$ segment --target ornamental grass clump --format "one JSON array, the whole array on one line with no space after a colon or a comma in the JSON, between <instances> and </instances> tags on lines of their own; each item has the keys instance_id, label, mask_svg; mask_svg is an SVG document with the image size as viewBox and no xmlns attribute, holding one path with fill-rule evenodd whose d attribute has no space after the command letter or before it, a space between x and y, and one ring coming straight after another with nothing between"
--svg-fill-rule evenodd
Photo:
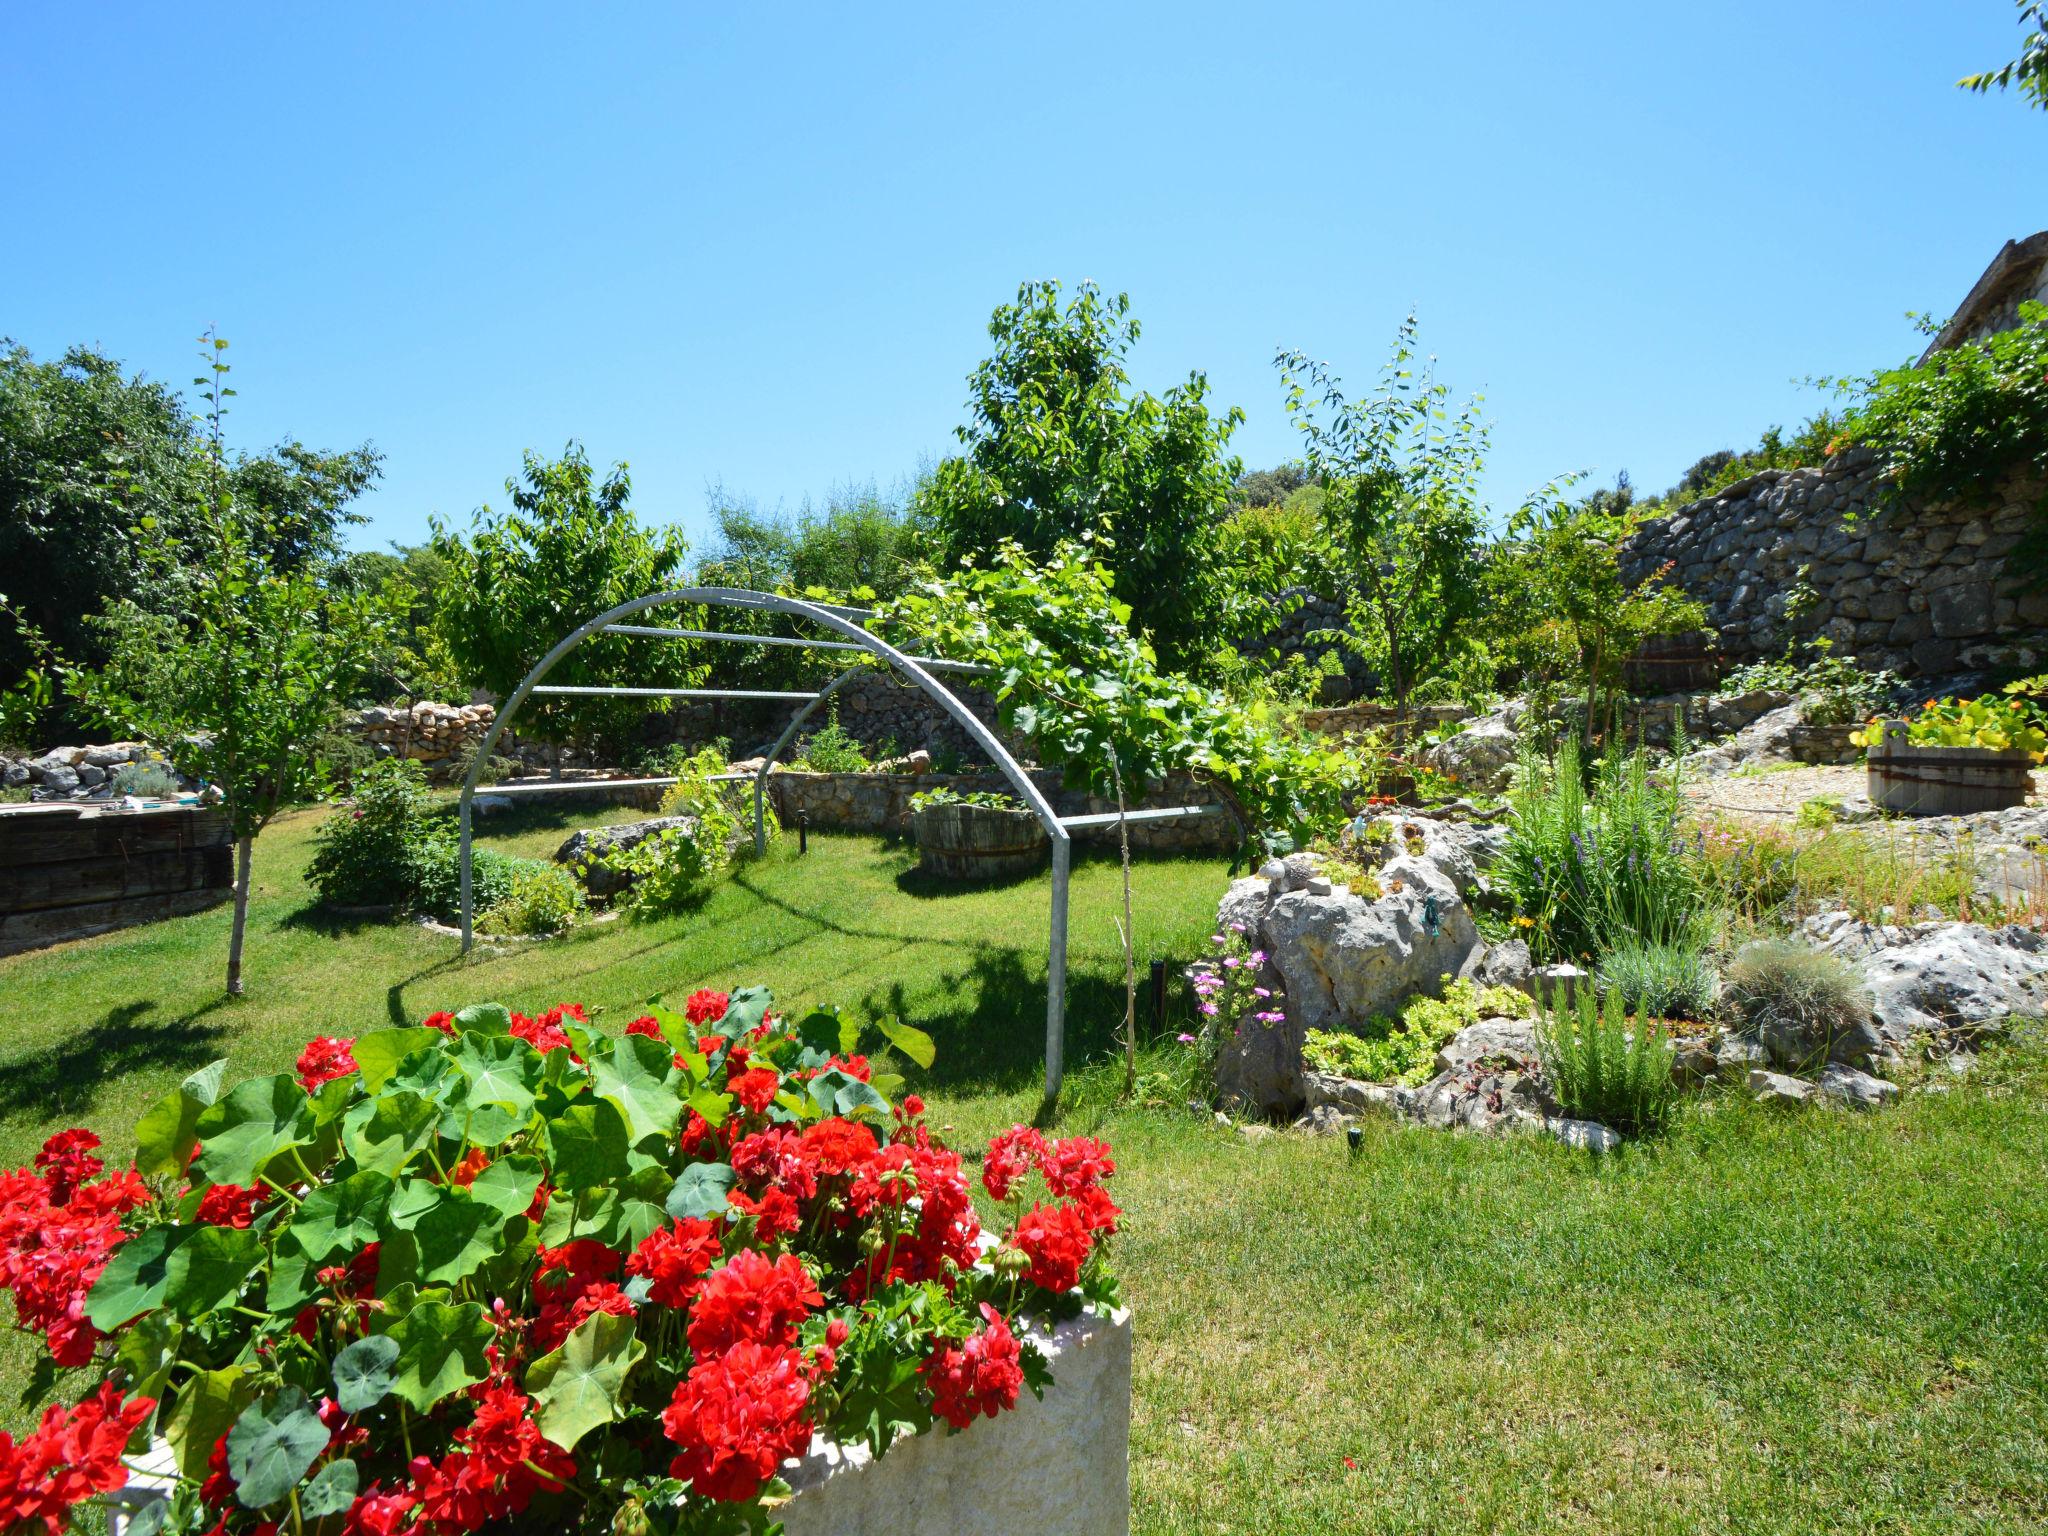
<instances>
[{"instance_id":1,"label":"ornamental grass clump","mask_svg":"<svg viewBox=\"0 0 2048 1536\"><path fill-rule=\"evenodd\" d=\"M1709 1018L1721 990L1721 978L1710 957L1695 946L1626 940L1611 950L1600 962L1599 973L1602 985L1633 1001L1639 1009L1660 1018L1697 1021Z\"/></svg>"},{"instance_id":2,"label":"ornamental grass clump","mask_svg":"<svg viewBox=\"0 0 2048 1536\"><path fill-rule=\"evenodd\" d=\"M1764 939L1745 946L1730 961L1723 1004L1732 1021L1746 1033L1777 1044L1782 1055L1805 1057L1796 1065L1815 1065L1826 1059L1835 1041L1866 1023L1870 1013L1869 991L1854 966L1843 959L1789 939Z\"/></svg>"},{"instance_id":3,"label":"ornamental grass clump","mask_svg":"<svg viewBox=\"0 0 2048 1536\"><path fill-rule=\"evenodd\" d=\"M1540 1058L1562 1109L1571 1118L1597 1122L1623 1134L1640 1134L1657 1128L1666 1119L1675 1095L1672 1073L1673 1051L1669 1037L1655 1020L1639 1010L1631 1026L1620 991L1610 990L1603 1001L1596 1001L1593 987L1581 985L1569 1001L1559 987L1538 1013L1536 1028Z\"/></svg>"},{"instance_id":4,"label":"ornamental grass clump","mask_svg":"<svg viewBox=\"0 0 2048 1536\"><path fill-rule=\"evenodd\" d=\"M53 1407L23 1440L0 1435L0 1529L62 1532L82 1501L125 1484L121 1448L163 1442L178 1479L168 1503L141 1517L153 1533L440 1536L489 1528L721 1536L769 1529L781 1465L823 1435L882 1454L898 1436L998 1415L1049 1383L1034 1328L1117 1300L1103 1251L1121 1216L1105 1187L1116 1167L1104 1142L1011 1129L990 1146L982 1180L1004 1212L993 1237L982 1232L961 1158L926 1124L922 1102L859 1050L862 1030L829 1009L791 1020L757 989L693 993L680 1013L657 1007L610 1035L571 1005L530 1017L493 1004L306 1046L294 1072L225 1085L220 1062L186 1080L140 1120L133 1167L107 1172L91 1131L63 1132L26 1168L0 1175L0 1285L57 1367L92 1370L100 1383L74 1408ZM878 1027L889 1047L928 1067L930 1040L892 1021Z\"/></svg>"}]
</instances>

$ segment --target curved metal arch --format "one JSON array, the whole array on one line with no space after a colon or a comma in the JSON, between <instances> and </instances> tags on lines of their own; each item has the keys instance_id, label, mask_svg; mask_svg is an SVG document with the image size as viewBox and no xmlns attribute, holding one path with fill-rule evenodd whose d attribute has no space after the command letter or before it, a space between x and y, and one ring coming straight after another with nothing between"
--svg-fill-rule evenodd
<instances>
[{"instance_id":1,"label":"curved metal arch","mask_svg":"<svg viewBox=\"0 0 2048 1536\"><path fill-rule=\"evenodd\" d=\"M478 779L494 748L521 705L553 667L593 635L622 620L655 607L683 604L777 613L813 622L860 646L914 682L984 750L1046 830L1052 847L1053 879L1049 947L1046 1070L1046 1104L1056 1097L1063 1070L1063 1026L1066 983L1068 886L1071 864L1071 836L1042 792L993 732L915 657L862 627L847 615L866 616L863 610L743 589L684 587L647 595L616 606L586 622L550 650L525 677L497 713L465 777L459 801L459 879L463 954L473 947L472 824ZM762 800L767 773L815 707L865 668L855 667L833 679L799 711L767 757L755 781L756 847L765 847Z\"/></svg>"}]
</instances>

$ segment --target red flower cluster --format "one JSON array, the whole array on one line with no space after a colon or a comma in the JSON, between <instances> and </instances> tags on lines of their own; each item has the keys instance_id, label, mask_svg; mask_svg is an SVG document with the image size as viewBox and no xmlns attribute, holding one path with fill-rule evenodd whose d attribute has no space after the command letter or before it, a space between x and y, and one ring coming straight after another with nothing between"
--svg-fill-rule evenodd
<instances>
[{"instance_id":1,"label":"red flower cluster","mask_svg":"<svg viewBox=\"0 0 2048 1536\"><path fill-rule=\"evenodd\" d=\"M535 1018L515 1012L511 1014L510 1034L533 1045L544 1054L559 1049L570 1049L572 1059L581 1060L573 1050L568 1036L561 1026L564 1019L568 1018L585 1025L588 1021L581 1004L560 1004Z\"/></svg>"},{"instance_id":2,"label":"red flower cluster","mask_svg":"<svg viewBox=\"0 0 2048 1536\"><path fill-rule=\"evenodd\" d=\"M698 1288L687 1329L689 1346L699 1356L722 1353L741 1341L780 1345L793 1344L802 1320L824 1300L796 1256L786 1253L772 1260L755 1249L743 1249L723 1267L708 1274Z\"/></svg>"},{"instance_id":3,"label":"red flower cluster","mask_svg":"<svg viewBox=\"0 0 2048 1536\"><path fill-rule=\"evenodd\" d=\"M18 1446L11 1435L0 1431L0 1531L17 1532L38 1522L50 1536L62 1536L68 1510L89 1497L125 1486L129 1474L120 1459L127 1440L156 1407L154 1399L139 1397L124 1403L113 1383L103 1383L96 1394L68 1411L56 1404L46 1408L38 1426Z\"/></svg>"},{"instance_id":4,"label":"red flower cluster","mask_svg":"<svg viewBox=\"0 0 2048 1536\"><path fill-rule=\"evenodd\" d=\"M530 1353L535 1356L555 1350L576 1326L598 1311L627 1317L635 1311L632 1302L612 1278L620 1272L624 1259L620 1253L592 1239L576 1239L559 1248L541 1248L533 1287L538 1306L526 1335Z\"/></svg>"},{"instance_id":5,"label":"red flower cluster","mask_svg":"<svg viewBox=\"0 0 2048 1536\"><path fill-rule=\"evenodd\" d=\"M659 1229L642 1241L626 1261L626 1274L650 1279L649 1299L658 1305L679 1309L687 1307L699 1288L699 1280L718 1262L722 1252L717 1229L710 1221L694 1218L678 1219L671 1227Z\"/></svg>"},{"instance_id":6,"label":"red flower cluster","mask_svg":"<svg viewBox=\"0 0 2048 1536\"><path fill-rule=\"evenodd\" d=\"M0 1174L0 1290L12 1292L20 1325L46 1334L53 1362L66 1368L87 1364L100 1335L85 1318L85 1298L115 1249L126 1239L120 1217L148 1202L149 1192L132 1168L93 1182L86 1182L104 1166L90 1151L100 1143L89 1131L67 1131L49 1139L36 1161L41 1173L20 1169Z\"/></svg>"},{"instance_id":7,"label":"red flower cluster","mask_svg":"<svg viewBox=\"0 0 2048 1536\"><path fill-rule=\"evenodd\" d=\"M728 994L701 988L689 996L685 1004L685 1017L692 1024L700 1026L722 1020L728 1010L729 1000Z\"/></svg>"},{"instance_id":8,"label":"red flower cluster","mask_svg":"<svg viewBox=\"0 0 2048 1536\"><path fill-rule=\"evenodd\" d=\"M453 1435L457 1449L438 1461L425 1455L414 1459L411 1470L423 1518L441 1530L466 1532L525 1511L537 1491L561 1487L577 1471L573 1458L543 1437L534 1418L530 1399L509 1384L485 1384L473 1390L478 1406L472 1422Z\"/></svg>"},{"instance_id":9,"label":"red flower cluster","mask_svg":"<svg viewBox=\"0 0 2048 1536\"><path fill-rule=\"evenodd\" d=\"M359 1068L352 1054L353 1038L317 1037L308 1043L297 1059L296 1068L300 1084L310 1094L328 1081L355 1073Z\"/></svg>"},{"instance_id":10,"label":"red flower cluster","mask_svg":"<svg viewBox=\"0 0 2048 1536\"><path fill-rule=\"evenodd\" d=\"M1116 1170L1107 1143L1085 1135L1050 1141L1032 1128L1019 1125L999 1134L990 1145L983 1172L984 1186L995 1199L1009 1201L1029 1172L1037 1171L1057 1203L1035 1205L1021 1215L1010 1243L1028 1258L1031 1283L1060 1294L1075 1287L1098 1233L1115 1233L1121 1212L1101 1186Z\"/></svg>"},{"instance_id":11,"label":"red flower cluster","mask_svg":"<svg viewBox=\"0 0 2048 1536\"><path fill-rule=\"evenodd\" d=\"M208 1186L201 1198L195 1214L200 1223L236 1228L248 1228L252 1223L256 1212L264 1202L267 1193L260 1188L225 1183Z\"/></svg>"},{"instance_id":12,"label":"red flower cluster","mask_svg":"<svg viewBox=\"0 0 2048 1536\"><path fill-rule=\"evenodd\" d=\"M692 1491L714 1500L735 1502L753 1498L784 1459L802 1454L809 1445L813 1427L808 1414L810 1387L799 1352L791 1348L744 1340L720 1355L697 1360L662 1415L665 1433L682 1448L671 1462L671 1474L689 1481Z\"/></svg>"},{"instance_id":13,"label":"red flower cluster","mask_svg":"<svg viewBox=\"0 0 2048 1536\"><path fill-rule=\"evenodd\" d=\"M919 1369L934 1397L934 1414L957 1428L966 1429L978 1415L993 1418L1001 1411L1015 1406L1023 1380L1020 1346L1003 1317L985 1302L981 1308L986 1327L962 1343L942 1342Z\"/></svg>"}]
</instances>

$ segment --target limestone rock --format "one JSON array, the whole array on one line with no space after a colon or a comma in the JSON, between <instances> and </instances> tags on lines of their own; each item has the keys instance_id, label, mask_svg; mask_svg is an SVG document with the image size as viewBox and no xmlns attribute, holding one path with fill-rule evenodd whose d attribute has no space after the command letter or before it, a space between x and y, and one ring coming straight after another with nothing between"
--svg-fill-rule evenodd
<instances>
[{"instance_id":1,"label":"limestone rock","mask_svg":"<svg viewBox=\"0 0 2048 1536\"><path fill-rule=\"evenodd\" d=\"M1965 923L1949 923L1899 946L1886 948L1866 957L1859 966L1872 990L1872 1011L1878 1031L1887 1045L1902 1052L1929 1036L1946 1045L1969 1045L1982 1036L1999 1034L2014 1015L2041 1013L2048 1004L2048 937L2017 925L1993 930Z\"/></svg>"},{"instance_id":2,"label":"limestone rock","mask_svg":"<svg viewBox=\"0 0 2048 1536\"><path fill-rule=\"evenodd\" d=\"M1897 1085L1855 1068L1839 1064L1830 1064L1824 1069L1819 1086L1822 1095L1856 1108L1874 1108L1896 1100L1901 1093Z\"/></svg>"},{"instance_id":3,"label":"limestone rock","mask_svg":"<svg viewBox=\"0 0 2048 1536\"><path fill-rule=\"evenodd\" d=\"M1535 1070L1540 1060L1534 1022L1530 1020L1504 1017L1489 1017L1463 1028L1437 1052L1435 1067L1438 1074L1459 1072L1484 1058L1514 1058Z\"/></svg>"},{"instance_id":4,"label":"limestone rock","mask_svg":"<svg viewBox=\"0 0 2048 1536\"><path fill-rule=\"evenodd\" d=\"M1598 1122L1570 1119L1553 1119L1547 1124L1550 1134L1567 1146L1578 1147L1600 1154L1616 1151L1622 1144L1622 1139L1616 1132Z\"/></svg>"},{"instance_id":5,"label":"limestone rock","mask_svg":"<svg viewBox=\"0 0 2048 1536\"><path fill-rule=\"evenodd\" d=\"M1483 985L1510 987L1526 991L1533 985L1534 970L1526 942L1519 938L1511 938L1489 946L1476 973L1477 978Z\"/></svg>"},{"instance_id":6,"label":"limestone rock","mask_svg":"<svg viewBox=\"0 0 2048 1536\"><path fill-rule=\"evenodd\" d=\"M1818 1091L1814 1083L1798 1078L1762 1070L1752 1070L1748 1077L1749 1090L1757 1101L1789 1106L1806 1103L1814 1097Z\"/></svg>"},{"instance_id":7,"label":"limestone rock","mask_svg":"<svg viewBox=\"0 0 2048 1536\"><path fill-rule=\"evenodd\" d=\"M612 866L618 855L661 833L674 830L690 835L698 824L695 816L657 817L595 829L579 829L560 845L554 857L557 863L581 869L582 878L590 894L601 897L615 895L632 885L632 876Z\"/></svg>"},{"instance_id":8,"label":"limestone rock","mask_svg":"<svg viewBox=\"0 0 2048 1536\"><path fill-rule=\"evenodd\" d=\"M1488 793L1497 793L1506 787L1519 753L1519 738L1504 715L1498 712L1471 721L1463 730L1426 750L1422 758L1433 770L1456 779L1462 787Z\"/></svg>"}]
</instances>

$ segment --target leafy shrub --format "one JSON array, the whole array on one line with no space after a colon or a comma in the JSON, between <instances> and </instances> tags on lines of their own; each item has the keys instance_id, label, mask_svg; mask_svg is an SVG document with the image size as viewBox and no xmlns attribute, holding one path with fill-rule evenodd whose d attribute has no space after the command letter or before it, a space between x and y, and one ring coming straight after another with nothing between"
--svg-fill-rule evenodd
<instances>
[{"instance_id":1,"label":"leafy shrub","mask_svg":"<svg viewBox=\"0 0 2048 1536\"><path fill-rule=\"evenodd\" d=\"M1534 947L1547 954L1594 956L1633 940L1698 944L1703 937L1702 884L1693 858L1679 832L1685 809L1674 771L1654 776L1642 749L1611 752L1598 765L1592 793L1585 790L1578 744L1567 737L1552 766L1525 748L1505 846L1493 876L1531 921Z\"/></svg>"},{"instance_id":2,"label":"leafy shrub","mask_svg":"<svg viewBox=\"0 0 2048 1536\"><path fill-rule=\"evenodd\" d=\"M1827 796L1810 797L1801 803L1795 818L1795 826L1802 830L1820 830L1835 825L1840 819L1843 803L1839 797Z\"/></svg>"},{"instance_id":3,"label":"leafy shrub","mask_svg":"<svg viewBox=\"0 0 2048 1536\"><path fill-rule=\"evenodd\" d=\"M1106 1188L1117 1167L1106 1142L1014 1127L995 1136L981 1162L992 1240L985 1249L969 1170L897 1078L867 1065L859 1023L822 1009L777 1024L765 989L691 995L680 1013L656 1006L611 1035L570 1004L530 1017L493 1004L434 1014L422 1025L310 1041L292 1072L225 1085L218 1064L176 1086L136 1127L136 1168L106 1175L91 1131L67 1130L0 1183L0 1218L9 1232L61 1232L67 1262L6 1266L0 1284L51 1352L41 1367L91 1368L87 1405L53 1413L10 1458L10 1529L63 1530L83 1498L124 1485L123 1443L162 1425L177 1485L154 1522L171 1532L341 1529L363 1493L387 1532L743 1533L771 1528L781 1463L823 1436L881 1457L899 1437L996 1416L1050 1383L1038 1340L1052 1321L1119 1304L1106 1253L1121 1214ZM879 1034L907 1059L929 1066L930 1038L890 1022Z\"/></svg>"},{"instance_id":4,"label":"leafy shrub","mask_svg":"<svg viewBox=\"0 0 2048 1536\"><path fill-rule=\"evenodd\" d=\"M1675 1092L1672 1077L1673 1048L1659 1024L1639 1014L1630 1029L1620 991L1609 990L1603 1002L1596 1002L1592 986L1580 986L1575 1000L1567 1003L1560 988L1537 1014L1537 1036L1543 1065L1562 1108L1572 1118L1595 1121L1623 1134L1638 1134L1658 1127L1668 1114Z\"/></svg>"},{"instance_id":5,"label":"leafy shrub","mask_svg":"<svg viewBox=\"0 0 2048 1536\"><path fill-rule=\"evenodd\" d=\"M1618 993L1639 1012L1667 1019L1702 1020L1709 1017L1721 987L1720 973L1706 954L1694 946L1629 940L1615 947L1600 961L1599 972L1604 987Z\"/></svg>"},{"instance_id":6,"label":"leafy shrub","mask_svg":"<svg viewBox=\"0 0 2048 1536\"><path fill-rule=\"evenodd\" d=\"M153 758L119 765L111 776L112 791L115 795L147 798L168 798L180 793L182 786L177 774L162 760Z\"/></svg>"},{"instance_id":7,"label":"leafy shrub","mask_svg":"<svg viewBox=\"0 0 2048 1536\"><path fill-rule=\"evenodd\" d=\"M1801 718L1805 724L1819 726L1844 724L1865 719L1886 707L1903 684L1896 674L1884 669L1866 671L1850 659L1833 654L1833 642L1823 636L1808 643L1811 658L1802 664L1789 655L1736 668L1723 678L1719 691L1726 696L1763 689L1796 693L1801 697Z\"/></svg>"},{"instance_id":8,"label":"leafy shrub","mask_svg":"<svg viewBox=\"0 0 2048 1536\"><path fill-rule=\"evenodd\" d=\"M1869 1015L1868 994L1858 973L1847 961L1788 939L1765 939L1746 946L1736 954L1729 966L1723 1005L1745 1032L1819 1041L1818 1055L1824 1057L1833 1040L1861 1024Z\"/></svg>"},{"instance_id":9,"label":"leafy shrub","mask_svg":"<svg viewBox=\"0 0 2048 1536\"><path fill-rule=\"evenodd\" d=\"M587 905L581 885L569 871L558 866L547 865L514 873L507 893L480 913L476 925L490 932L528 936L552 935L565 931Z\"/></svg>"},{"instance_id":10,"label":"leafy shrub","mask_svg":"<svg viewBox=\"0 0 2048 1536\"><path fill-rule=\"evenodd\" d=\"M840 724L835 703L826 725L813 734L800 739L796 760L791 766L819 773L848 773L869 771L874 765L858 740Z\"/></svg>"},{"instance_id":11,"label":"leafy shrub","mask_svg":"<svg viewBox=\"0 0 2048 1536\"><path fill-rule=\"evenodd\" d=\"M1405 1003L1398 1021L1381 1014L1373 1017L1362 1033L1310 1030L1305 1037L1304 1059L1313 1070L1368 1081L1419 1085L1434 1075L1436 1052L1462 1029L1485 1017L1527 1018L1536 1011L1532 999L1514 988L1477 985L1469 980L1444 977L1441 998L1418 996Z\"/></svg>"},{"instance_id":12,"label":"leafy shrub","mask_svg":"<svg viewBox=\"0 0 2048 1536\"><path fill-rule=\"evenodd\" d=\"M1764 470L1812 467L1821 464L1843 444L1844 420L1823 409L1788 438L1781 425L1768 428L1755 448L1740 453L1724 449L1701 457L1659 501L1672 509L1686 502L1713 497L1730 486Z\"/></svg>"},{"instance_id":13,"label":"leafy shrub","mask_svg":"<svg viewBox=\"0 0 2048 1536\"><path fill-rule=\"evenodd\" d=\"M612 858L613 868L633 878L625 903L638 916L649 917L668 915L693 909L704 899L714 878L731 862L725 838L708 836L701 820L694 835L676 827L653 835Z\"/></svg>"},{"instance_id":14,"label":"leafy shrub","mask_svg":"<svg viewBox=\"0 0 2048 1536\"><path fill-rule=\"evenodd\" d=\"M1024 808L1017 798L1006 793L982 791L961 791L942 786L912 796L908 806L913 814L931 808L947 805L965 805L997 810L1017 811Z\"/></svg>"},{"instance_id":15,"label":"leafy shrub","mask_svg":"<svg viewBox=\"0 0 2048 1536\"><path fill-rule=\"evenodd\" d=\"M2048 692L2048 674L2007 684L2000 695L1985 695L1968 701L1952 697L1926 700L1921 710L1907 718L1906 739L1910 745L1984 748L1999 751L2026 751L2039 763L2048 749L2048 710L2041 701ZM1868 728L1851 734L1851 741L1866 748L1877 746L1883 738L1882 722L1873 721Z\"/></svg>"},{"instance_id":16,"label":"leafy shrub","mask_svg":"<svg viewBox=\"0 0 2048 1536\"><path fill-rule=\"evenodd\" d=\"M362 769L349 802L335 809L316 831L308 877L323 902L337 906L401 906L411 899L416 881L415 857L430 836L428 824L429 799L423 772L416 763L394 758L374 762Z\"/></svg>"},{"instance_id":17,"label":"leafy shrub","mask_svg":"<svg viewBox=\"0 0 2048 1536\"><path fill-rule=\"evenodd\" d=\"M727 805L746 791L741 781L718 780L716 776L728 773L729 764L720 744L713 744L690 753L674 746L657 762L659 776L673 776L677 782L667 787L658 803L661 816L699 815L706 804Z\"/></svg>"},{"instance_id":18,"label":"leafy shrub","mask_svg":"<svg viewBox=\"0 0 2048 1536\"><path fill-rule=\"evenodd\" d=\"M453 829L436 828L413 847L411 859L412 888L409 905L415 910L449 924L461 921L458 844ZM520 877L552 872L555 867L543 861L513 856L491 848L472 845L472 911L480 914L509 900Z\"/></svg>"}]
</instances>

